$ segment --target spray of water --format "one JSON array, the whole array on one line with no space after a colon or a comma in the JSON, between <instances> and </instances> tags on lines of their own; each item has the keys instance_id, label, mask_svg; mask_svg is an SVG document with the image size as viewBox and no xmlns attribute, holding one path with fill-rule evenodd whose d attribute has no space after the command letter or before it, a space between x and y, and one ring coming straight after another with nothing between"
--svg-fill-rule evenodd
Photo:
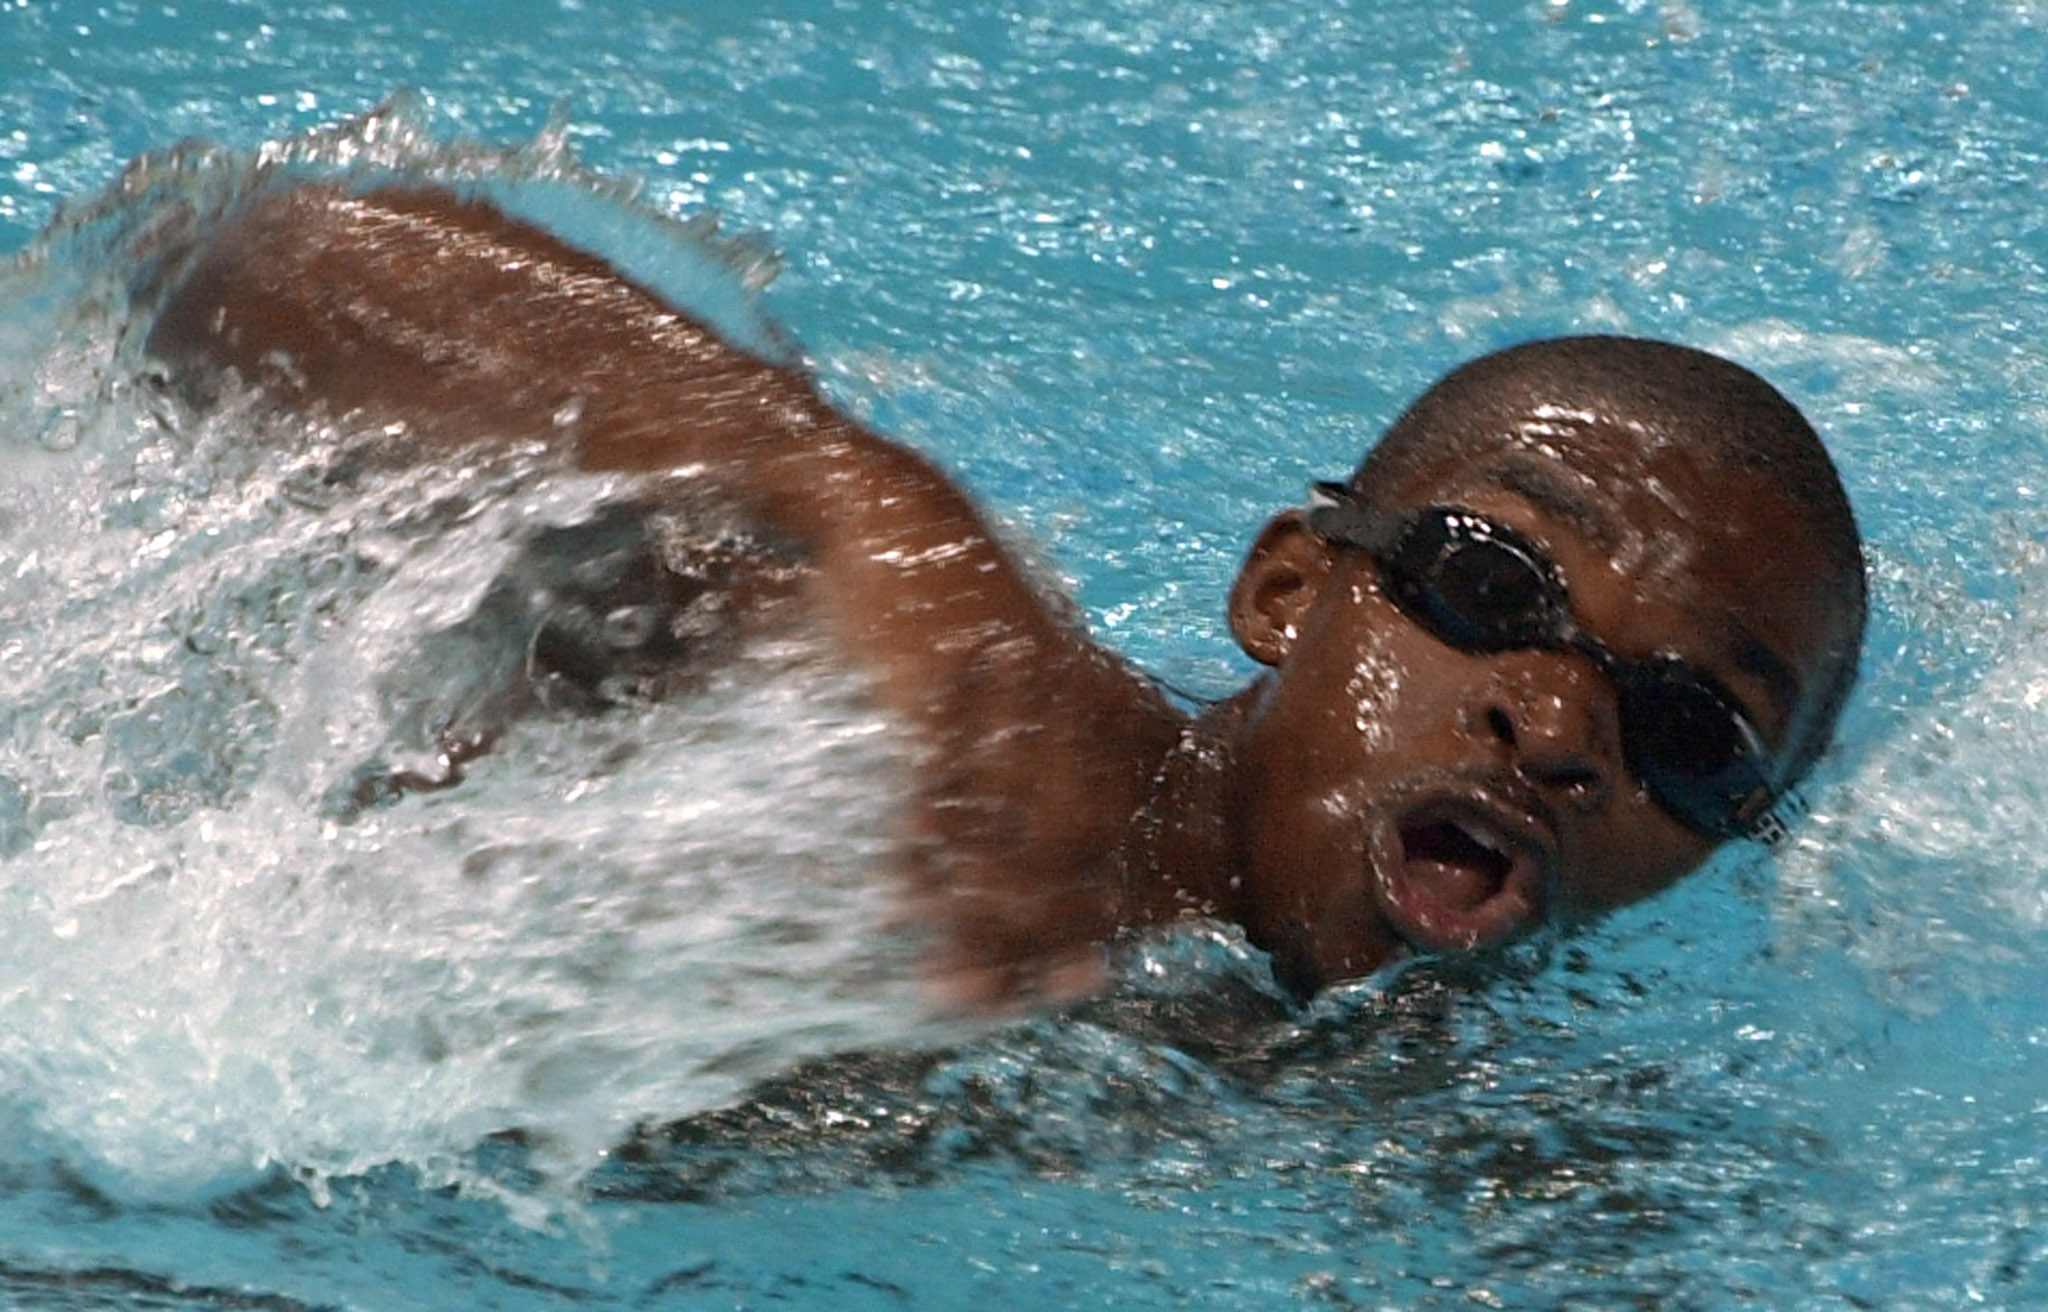
<instances>
[{"instance_id":1,"label":"spray of water","mask_svg":"<svg viewBox=\"0 0 2048 1312\"><path fill-rule=\"evenodd\" d=\"M244 405L188 416L151 382L127 298L167 233L192 226L280 169L462 180L565 213L569 194L604 200L611 233L662 249L672 296L707 287L740 336L761 267L742 249L567 180L574 169L545 139L521 153L432 145L398 113L245 157L196 148L135 166L107 197L68 216L0 285L0 745L0 1099L9 1114L124 1194L180 1196L281 1166L314 1183L395 1160L436 1179L465 1179L467 1153L493 1131L524 1131L545 1173L573 1183L639 1122L711 1107L806 1055L930 1033L908 938L893 928L886 879L905 765L899 738L803 634L762 642L683 695L606 715L521 721L459 788L364 808L340 804L352 781L426 750L416 735L508 656L503 643L434 641L462 623L536 530L585 523L622 489L521 455L449 468L378 472L353 467L347 432L266 418Z\"/></svg>"}]
</instances>

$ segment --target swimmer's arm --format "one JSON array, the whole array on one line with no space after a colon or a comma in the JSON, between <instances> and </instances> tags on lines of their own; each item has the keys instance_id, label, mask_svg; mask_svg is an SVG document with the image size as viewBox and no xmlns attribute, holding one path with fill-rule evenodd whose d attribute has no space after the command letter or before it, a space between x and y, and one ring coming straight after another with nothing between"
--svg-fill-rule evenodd
<instances>
[{"instance_id":1,"label":"swimmer's arm","mask_svg":"<svg viewBox=\"0 0 2048 1312\"><path fill-rule=\"evenodd\" d=\"M1131 818L1149 803L1154 771L1178 736L1178 719L1154 687L1051 610L963 492L928 460L831 412L821 402L805 439L778 453L772 443L745 455L706 456L761 518L808 545L818 600L847 647L863 658L883 699L917 728L924 744L917 814L921 835L907 869L920 912L943 932L935 972L950 1002L972 1011L1005 1010L1027 1001L1058 1001L1095 991L1103 981L1104 947L1124 925L1120 845Z\"/></svg>"},{"instance_id":2,"label":"swimmer's arm","mask_svg":"<svg viewBox=\"0 0 2048 1312\"><path fill-rule=\"evenodd\" d=\"M445 192L393 190L358 196L310 185L263 200L211 241L161 308L148 347L182 388L199 392L230 376L295 406L357 416L409 451L519 440L569 450L583 467L707 483L809 560L818 600L848 649L874 670L879 695L907 718L926 743L927 886L951 906L965 962L1021 962L1108 936L1116 913L1103 891L1123 824L1145 800L1152 768L1177 730L1173 715L1151 688L1050 609L962 491L927 459L866 429L829 406L806 375L741 353L614 269L536 228Z\"/></svg>"},{"instance_id":3,"label":"swimmer's arm","mask_svg":"<svg viewBox=\"0 0 2048 1312\"><path fill-rule=\"evenodd\" d=\"M811 560L822 601L852 648L880 670L888 700L921 720L1042 718L1092 710L1134 697L1133 677L1050 609L959 488L925 458L862 427L827 404L806 374L744 353L608 265L539 228L444 190L392 188L359 195L312 183L261 198L208 241L158 311L147 347L184 390L203 392L230 376L299 409L322 410L389 433L400 460L452 454L461 447L529 442L566 450L584 469L685 476L720 493ZM1013 683L1055 703L1026 707L999 691Z\"/></svg>"}]
</instances>

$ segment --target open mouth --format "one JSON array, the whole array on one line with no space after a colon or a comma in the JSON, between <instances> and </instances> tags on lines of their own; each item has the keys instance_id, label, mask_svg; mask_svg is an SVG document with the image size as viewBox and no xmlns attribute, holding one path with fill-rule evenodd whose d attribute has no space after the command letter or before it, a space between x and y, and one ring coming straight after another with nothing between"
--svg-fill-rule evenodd
<instances>
[{"instance_id":1,"label":"open mouth","mask_svg":"<svg viewBox=\"0 0 2048 1312\"><path fill-rule=\"evenodd\" d=\"M1546 912L1547 864L1540 841L1505 822L1480 813L1487 808L1438 806L1419 808L1398 822L1381 886L1386 911L1397 932L1413 946L1433 951L1470 951L1496 946L1523 934L1540 922Z\"/></svg>"},{"instance_id":2,"label":"open mouth","mask_svg":"<svg viewBox=\"0 0 2048 1312\"><path fill-rule=\"evenodd\" d=\"M1408 879L1426 885L1448 909L1467 914L1500 894L1512 867L1511 858L1503 851L1488 845L1463 827L1445 819L1401 828L1400 837Z\"/></svg>"}]
</instances>

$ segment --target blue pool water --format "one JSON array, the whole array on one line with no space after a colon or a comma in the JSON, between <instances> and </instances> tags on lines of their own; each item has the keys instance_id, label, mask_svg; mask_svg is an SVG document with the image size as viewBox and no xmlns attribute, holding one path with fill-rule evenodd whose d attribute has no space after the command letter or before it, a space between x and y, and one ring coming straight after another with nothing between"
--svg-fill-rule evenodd
<instances>
[{"instance_id":1,"label":"blue pool water","mask_svg":"<svg viewBox=\"0 0 2048 1312\"><path fill-rule=\"evenodd\" d=\"M748 5L0 2L0 252L26 252L0 297L0 1203L0 1303L54 1308L1044 1307L2032 1308L2048 1300L2048 575L2040 501L2048 482L2048 7L2035 0L1505 0L1308 6L1148 0ZM222 144L213 173L362 113L416 87L381 137L348 127L319 150L386 149L405 168L478 172L651 279L751 323L747 288L780 255L761 301L842 402L954 468L1073 593L1095 630L1174 683L1213 693L1242 678L1218 605L1253 525L1315 477L1342 471L1403 401L1454 361L1530 335L1615 329L1720 348L1778 381L1825 432L1866 525L1878 602L1864 684L1798 842L1774 860L1737 852L1678 892L1488 980L1423 965L1288 1013L1243 945L1220 933L1147 946L1104 1004L973 1033L922 1021L877 947L835 957L840 936L769 931L856 926L896 753L847 692L764 667L737 674L716 718L543 731L475 787L353 826L329 826L316 803L377 685L438 606L496 569L492 516L571 516L603 490L488 471L306 507L303 465L238 458L233 415L195 433L166 429L123 373L117 220L86 211L133 157L197 136ZM710 208L742 246L711 248L683 221ZM638 182L638 204L586 200L597 179ZM473 508L448 533L421 505Z\"/></svg>"}]
</instances>

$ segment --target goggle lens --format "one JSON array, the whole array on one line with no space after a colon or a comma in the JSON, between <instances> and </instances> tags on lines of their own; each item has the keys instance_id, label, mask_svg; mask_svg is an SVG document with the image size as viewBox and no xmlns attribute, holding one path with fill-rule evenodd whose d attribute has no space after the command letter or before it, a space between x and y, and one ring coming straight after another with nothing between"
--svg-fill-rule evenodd
<instances>
[{"instance_id":1,"label":"goggle lens","mask_svg":"<svg viewBox=\"0 0 2048 1312\"><path fill-rule=\"evenodd\" d=\"M1473 651L1498 651L1558 645L1569 624L1562 583L1541 553L1509 531L1476 516L1449 510L1417 519L1401 537L1395 550L1380 561L1397 602L1448 643Z\"/></svg>"},{"instance_id":2,"label":"goggle lens","mask_svg":"<svg viewBox=\"0 0 2048 1312\"><path fill-rule=\"evenodd\" d=\"M1620 697L1624 747L1628 767L1664 808L1699 831L1725 838L1745 832L1771 793L1766 767L1770 754L1751 723L1718 686L1673 657L1619 666L1613 672Z\"/></svg>"}]
</instances>

